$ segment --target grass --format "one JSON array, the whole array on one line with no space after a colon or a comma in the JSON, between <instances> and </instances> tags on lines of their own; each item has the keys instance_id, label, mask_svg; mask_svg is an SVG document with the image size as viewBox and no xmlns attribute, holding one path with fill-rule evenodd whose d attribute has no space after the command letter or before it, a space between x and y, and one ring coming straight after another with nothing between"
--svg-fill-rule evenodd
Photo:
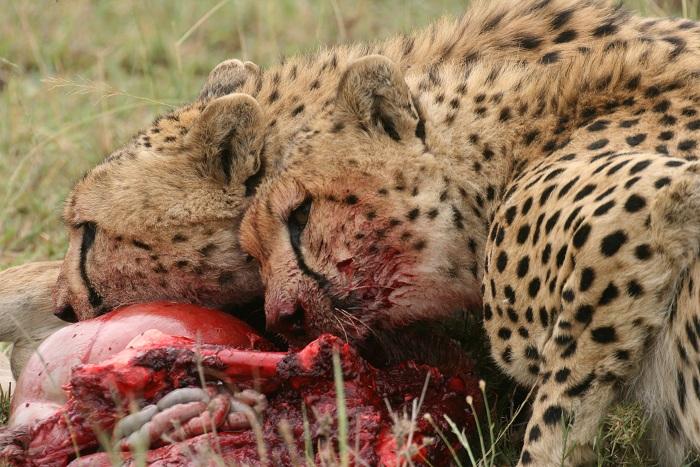
<instances>
[{"instance_id":1,"label":"grass","mask_svg":"<svg viewBox=\"0 0 700 467\"><path fill-rule=\"evenodd\" d=\"M440 15L461 13L469 0L203 0L195 2L173 2L165 0L94 2L88 0L58 1L6 0L0 20L0 207L0 269L29 261L61 258L66 247L66 235L60 220L62 202L76 179L163 111L192 99L211 68L226 57L249 59L263 66L276 63L280 57L314 49L321 44L376 39L423 26ZM486 420L484 435L494 429L500 437L492 465L501 465L517 458L518 444L524 430L526 415L516 415L526 393L517 390L488 364L490 360L483 355L482 376L489 381L492 423ZM610 414L599 438L602 465L640 465L646 462L641 446L645 422L637 406L621 406ZM625 4L647 15L681 15L693 18L700 16L700 0L626 0ZM0 424L7 412L8 397L0 391Z\"/></svg>"}]
</instances>

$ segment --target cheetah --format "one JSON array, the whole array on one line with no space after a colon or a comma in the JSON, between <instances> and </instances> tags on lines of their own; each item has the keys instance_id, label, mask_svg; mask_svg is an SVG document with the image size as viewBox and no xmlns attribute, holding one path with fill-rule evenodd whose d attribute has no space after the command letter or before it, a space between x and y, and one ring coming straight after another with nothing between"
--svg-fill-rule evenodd
<instances>
[{"instance_id":1,"label":"cheetah","mask_svg":"<svg viewBox=\"0 0 700 467\"><path fill-rule=\"evenodd\" d=\"M377 43L332 47L307 56L294 57L267 70L237 60L226 62L213 71L196 101L158 119L124 147L114 152L76 184L66 203L64 217L69 233L69 246L54 295L58 316L70 321L89 318L120 305L155 299L186 301L210 306L241 305L255 301L264 293L256 265L241 250L238 239L239 224L256 191L259 182L285 170L293 143L308 133L309 123L333 104L342 70L352 61L371 54L383 54L399 65L403 71L432 65L436 66L420 86L426 91L437 86L439 63L453 61L468 71L483 57L527 63L552 62L598 44L613 46L638 38L665 37L670 47L679 50L695 50L693 35L697 33L694 24L670 20L647 20L633 16L603 1L583 2L572 0L525 0L515 8L507 1L476 3L460 20L442 19L423 30ZM233 92L253 96L263 111L259 114L251 111L251 100ZM447 105L460 105L454 97L435 96ZM459 99L469 92L466 87L457 90ZM545 46L556 45L549 54L542 53ZM253 127L256 137L244 139ZM478 111L490 104L484 100Z\"/></svg>"},{"instance_id":2,"label":"cheetah","mask_svg":"<svg viewBox=\"0 0 700 467\"><path fill-rule=\"evenodd\" d=\"M582 465L594 460L592 442L603 415L613 403L624 399L640 401L651 417L653 450L662 465L676 466L700 446L700 166L700 114L700 56L680 35L699 26L695 23L676 22L665 35L606 40L567 50L554 40L537 42L538 62L483 57L469 64L452 60L406 70L384 55L367 56L349 64L339 79L334 102L310 121L288 149L285 171L262 182L241 226L241 246L260 263L267 325L298 346L327 331L357 343L419 323L441 322L470 312L481 315L494 362L520 385L534 388L533 406L518 466ZM578 27L576 11L569 25L576 35L609 35L636 19L621 13L617 21Z\"/></svg>"}]
</instances>

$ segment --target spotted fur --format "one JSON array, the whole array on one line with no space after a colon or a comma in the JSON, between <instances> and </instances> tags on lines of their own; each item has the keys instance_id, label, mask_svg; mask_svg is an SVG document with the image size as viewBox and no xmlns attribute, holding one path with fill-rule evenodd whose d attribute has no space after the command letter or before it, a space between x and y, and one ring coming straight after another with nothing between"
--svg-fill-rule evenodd
<instances>
[{"instance_id":1,"label":"spotted fur","mask_svg":"<svg viewBox=\"0 0 700 467\"><path fill-rule=\"evenodd\" d=\"M696 23L666 20L643 20L598 2L526 2L522 10L550 9L551 17L565 22L571 42L558 42L552 33L521 44L526 50L537 50L538 61L482 56L470 62L448 60L406 70L386 56L374 55L349 63L339 80L332 104L320 111L286 147L285 171L263 183L241 226L242 247L260 261L268 325L298 345L326 331L360 343L382 332L424 321L440 321L481 308L495 363L521 384L537 388L519 465L579 465L592 460L592 443L602 416L613 403L626 398L640 401L651 415L656 452L663 465L680 465L686 455L700 448L700 327L697 290L700 241L699 83Z\"/></svg>"}]
</instances>

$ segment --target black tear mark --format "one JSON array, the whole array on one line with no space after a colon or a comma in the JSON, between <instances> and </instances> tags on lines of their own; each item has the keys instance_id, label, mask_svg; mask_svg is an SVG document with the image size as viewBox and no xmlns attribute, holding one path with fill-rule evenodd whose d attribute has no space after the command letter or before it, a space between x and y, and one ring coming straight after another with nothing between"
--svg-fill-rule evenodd
<instances>
[{"instance_id":1,"label":"black tear mark","mask_svg":"<svg viewBox=\"0 0 700 467\"><path fill-rule=\"evenodd\" d=\"M80 274L88 293L88 301L93 308L97 308L101 306L103 302L102 298L92 285L86 270L87 255L94 242L97 228L95 223L91 222L86 222L82 224L83 230L83 234L80 251L80 262L79 266Z\"/></svg>"}]
</instances>

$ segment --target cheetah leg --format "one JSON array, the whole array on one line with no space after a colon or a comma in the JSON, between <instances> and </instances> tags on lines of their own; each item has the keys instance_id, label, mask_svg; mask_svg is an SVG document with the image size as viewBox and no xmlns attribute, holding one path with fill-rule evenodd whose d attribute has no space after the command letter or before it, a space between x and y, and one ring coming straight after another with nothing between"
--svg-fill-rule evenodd
<instances>
[{"instance_id":1,"label":"cheetah leg","mask_svg":"<svg viewBox=\"0 0 700 467\"><path fill-rule=\"evenodd\" d=\"M565 466L572 465L586 465L594 460L592 444L603 416L618 396L623 384L637 372L640 356L644 353L645 341L655 334L657 328L644 324L652 321L652 316L647 316L635 324L630 321L628 314L599 309L592 312L601 319L593 319L585 326L575 322L575 317L565 312L560 315L552 338L545 344L542 354L542 370L533 406L533 413L529 424L519 465ZM577 336L572 331L577 325L582 327ZM649 313L634 313L639 318Z\"/></svg>"}]
</instances>

